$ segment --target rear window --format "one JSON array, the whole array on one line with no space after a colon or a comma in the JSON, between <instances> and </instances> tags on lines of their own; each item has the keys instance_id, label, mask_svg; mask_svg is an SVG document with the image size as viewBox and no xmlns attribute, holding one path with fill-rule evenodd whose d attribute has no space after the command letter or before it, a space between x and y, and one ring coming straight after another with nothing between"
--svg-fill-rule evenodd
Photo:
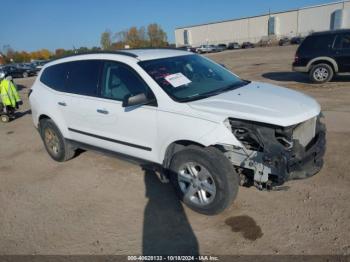
<instances>
[{"instance_id":1,"label":"rear window","mask_svg":"<svg viewBox=\"0 0 350 262\"><path fill-rule=\"evenodd\" d=\"M71 62L63 63L51 66L45 69L41 76L40 81L51 88L58 91L83 95L92 96L98 96L98 88L100 69L102 62L98 60L82 60Z\"/></svg>"},{"instance_id":2,"label":"rear window","mask_svg":"<svg viewBox=\"0 0 350 262\"><path fill-rule=\"evenodd\" d=\"M66 92L90 96L97 96L98 92L98 86L101 61L97 60L86 60L82 61L68 62L68 73L66 87Z\"/></svg>"},{"instance_id":3,"label":"rear window","mask_svg":"<svg viewBox=\"0 0 350 262\"><path fill-rule=\"evenodd\" d=\"M67 76L67 63L61 63L63 64L59 64L48 67L44 70L41 76L40 81L46 85L58 91L64 92L65 90L65 83Z\"/></svg>"},{"instance_id":4,"label":"rear window","mask_svg":"<svg viewBox=\"0 0 350 262\"><path fill-rule=\"evenodd\" d=\"M334 48L341 49L350 49L350 33L346 33L348 34L341 34L336 37L336 42L335 40Z\"/></svg>"},{"instance_id":5,"label":"rear window","mask_svg":"<svg viewBox=\"0 0 350 262\"><path fill-rule=\"evenodd\" d=\"M323 50L328 49L333 45L334 37L333 33L328 35L315 35L307 37L302 43L299 50L304 51L310 52Z\"/></svg>"}]
</instances>

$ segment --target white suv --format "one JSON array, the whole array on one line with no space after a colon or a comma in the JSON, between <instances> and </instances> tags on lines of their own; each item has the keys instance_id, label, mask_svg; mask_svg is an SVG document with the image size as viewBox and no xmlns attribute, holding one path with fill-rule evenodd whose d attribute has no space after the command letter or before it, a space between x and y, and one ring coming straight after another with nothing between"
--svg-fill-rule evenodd
<instances>
[{"instance_id":1,"label":"white suv","mask_svg":"<svg viewBox=\"0 0 350 262\"><path fill-rule=\"evenodd\" d=\"M149 49L77 55L53 61L44 66L31 89L30 100L34 124L38 129L49 154L55 161L65 161L73 157L76 149L92 149L126 155L143 163L150 163L172 182L179 196L190 208L205 214L216 214L228 207L236 197L239 185L254 185L261 189L277 187L289 179L308 177L318 172L322 167L325 148L325 127L322 120L319 105L314 99L292 90L271 85L243 80L222 66L202 56L183 51L162 49Z\"/></svg>"}]
</instances>

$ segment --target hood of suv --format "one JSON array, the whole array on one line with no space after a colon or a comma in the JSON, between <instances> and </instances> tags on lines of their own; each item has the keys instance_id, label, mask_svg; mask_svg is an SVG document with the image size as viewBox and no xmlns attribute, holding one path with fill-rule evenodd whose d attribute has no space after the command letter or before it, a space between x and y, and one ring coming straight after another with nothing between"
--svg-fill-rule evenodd
<instances>
[{"instance_id":1,"label":"hood of suv","mask_svg":"<svg viewBox=\"0 0 350 262\"><path fill-rule=\"evenodd\" d=\"M319 104L312 98L299 92L294 91L290 89L276 86L265 83L253 82L243 87L211 97L196 101L190 102L189 106L198 111L219 115L225 118L229 117L271 124L281 126L290 126L307 120L319 114L320 110Z\"/></svg>"}]
</instances>

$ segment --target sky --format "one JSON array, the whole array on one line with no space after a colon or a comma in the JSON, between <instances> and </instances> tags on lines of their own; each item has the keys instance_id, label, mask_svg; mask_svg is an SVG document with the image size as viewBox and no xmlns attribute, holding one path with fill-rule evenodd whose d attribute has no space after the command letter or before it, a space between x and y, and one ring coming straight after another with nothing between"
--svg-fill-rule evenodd
<instances>
[{"instance_id":1,"label":"sky","mask_svg":"<svg viewBox=\"0 0 350 262\"><path fill-rule=\"evenodd\" d=\"M283 11L296 8L333 2L332 0L243 0L120 0L0 0L1 5L0 26L0 52L5 44L18 51L33 51L44 48L53 51L58 48L72 49L83 46L90 47L100 45L100 34L107 29L114 33L127 29L133 26L146 26L151 23L159 23L166 32L170 43L174 42L174 31L177 27L263 14L270 12Z\"/></svg>"}]
</instances>

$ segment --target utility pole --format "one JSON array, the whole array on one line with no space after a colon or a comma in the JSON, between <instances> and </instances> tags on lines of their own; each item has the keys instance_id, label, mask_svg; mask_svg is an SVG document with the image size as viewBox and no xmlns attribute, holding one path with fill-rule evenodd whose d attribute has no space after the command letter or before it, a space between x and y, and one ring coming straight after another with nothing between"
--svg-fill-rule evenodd
<instances>
[{"instance_id":1,"label":"utility pole","mask_svg":"<svg viewBox=\"0 0 350 262\"><path fill-rule=\"evenodd\" d=\"M297 26L296 31L296 36L298 36L299 32L299 7L297 10L297 24L296 28Z\"/></svg>"}]
</instances>

